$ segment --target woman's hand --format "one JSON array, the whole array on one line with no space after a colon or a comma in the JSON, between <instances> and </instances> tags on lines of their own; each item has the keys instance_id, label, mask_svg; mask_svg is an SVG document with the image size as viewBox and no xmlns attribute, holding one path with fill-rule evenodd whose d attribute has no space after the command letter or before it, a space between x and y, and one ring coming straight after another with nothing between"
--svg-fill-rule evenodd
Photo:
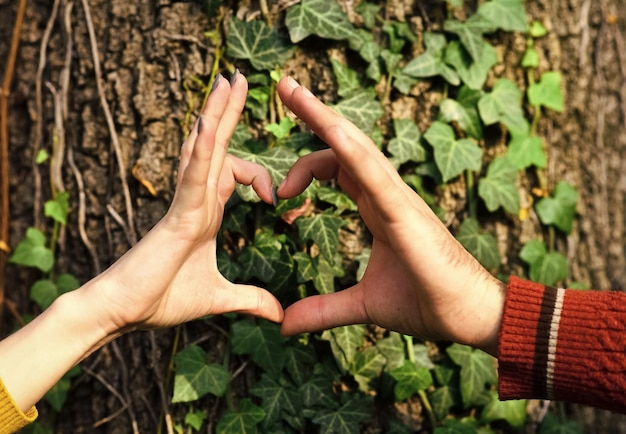
<instances>
[{"instance_id":1,"label":"woman's hand","mask_svg":"<svg viewBox=\"0 0 626 434\"><path fill-rule=\"evenodd\" d=\"M269 292L257 287L232 284L218 272L216 256L216 238L222 221L224 206L234 190L236 182L252 186L264 202L272 203L272 183L268 172L259 165L241 160L226 154L227 145L238 122L246 100L247 84L245 77L237 73L231 87L226 79L219 76L199 120L182 147L177 189L171 207L163 219L135 246L109 269L93 282L99 294L94 294L106 308L112 331L129 328L148 328L174 325L206 315L230 312L241 312L277 321L282 320L283 312L281 305Z\"/></svg>"},{"instance_id":2,"label":"woman's hand","mask_svg":"<svg viewBox=\"0 0 626 434\"><path fill-rule=\"evenodd\" d=\"M421 198L405 184L387 159L367 136L351 123L326 106L290 77L279 82L278 91L283 102L332 148L304 156L295 164L278 190L278 196L285 198L293 197L303 191L313 179L336 179L341 188L356 201L361 216L374 237L370 260L362 280L353 287L333 294L310 297L297 302L286 310L282 330L286 335L356 323L374 323L389 329L433 340L451 340L481 348L495 355L504 295L504 285L488 273L454 238Z\"/></svg>"}]
</instances>

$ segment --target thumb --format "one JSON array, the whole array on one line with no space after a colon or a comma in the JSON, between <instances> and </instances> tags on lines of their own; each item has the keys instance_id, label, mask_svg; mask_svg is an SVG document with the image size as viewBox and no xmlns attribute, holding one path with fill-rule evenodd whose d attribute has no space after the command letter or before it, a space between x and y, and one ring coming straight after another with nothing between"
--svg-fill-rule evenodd
<instances>
[{"instance_id":1,"label":"thumb","mask_svg":"<svg viewBox=\"0 0 626 434\"><path fill-rule=\"evenodd\" d=\"M305 332L319 331L345 325L366 323L370 323L363 301L362 282L345 290L330 294L311 296L296 302L285 310L281 331L282 335L293 335Z\"/></svg>"},{"instance_id":2,"label":"thumb","mask_svg":"<svg viewBox=\"0 0 626 434\"><path fill-rule=\"evenodd\" d=\"M213 314L221 314L234 312L251 315L279 323L283 320L284 314L283 308L277 299L269 292L265 289L250 285L235 284L229 283L226 288L218 292Z\"/></svg>"}]
</instances>

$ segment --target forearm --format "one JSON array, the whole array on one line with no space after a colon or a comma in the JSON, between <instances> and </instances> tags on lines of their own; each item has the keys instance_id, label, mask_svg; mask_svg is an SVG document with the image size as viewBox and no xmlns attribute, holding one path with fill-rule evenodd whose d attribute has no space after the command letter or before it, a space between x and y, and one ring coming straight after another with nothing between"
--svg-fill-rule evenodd
<instances>
[{"instance_id":1,"label":"forearm","mask_svg":"<svg viewBox=\"0 0 626 434\"><path fill-rule=\"evenodd\" d=\"M73 292L65 294L56 300L52 306L23 328L0 342L0 377L20 409L26 411L36 404L51 387L72 367L105 342L111 339L112 334L105 330L102 309L93 302L93 298L86 296L85 290L90 283Z\"/></svg>"}]
</instances>

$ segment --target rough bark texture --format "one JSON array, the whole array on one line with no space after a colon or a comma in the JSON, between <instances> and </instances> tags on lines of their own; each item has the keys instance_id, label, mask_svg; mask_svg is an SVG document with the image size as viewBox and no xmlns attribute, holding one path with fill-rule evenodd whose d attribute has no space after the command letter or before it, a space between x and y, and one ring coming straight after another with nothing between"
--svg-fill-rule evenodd
<instances>
[{"instance_id":1,"label":"rough bark texture","mask_svg":"<svg viewBox=\"0 0 626 434\"><path fill-rule=\"evenodd\" d=\"M59 0L58 16L54 21L40 80L37 73L42 40L55 2L30 0L28 4L16 74L10 101L11 232L10 245L15 246L28 226L45 226L38 194L48 197L51 184L65 187L74 199L79 197L79 183L67 164L56 174L33 164L37 149L46 148L51 154L55 130L65 129L65 151L57 140L57 156L71 150L85 189L85 232L94 249L87 248L78 231L79 204L73 200L70 226L60 241L59 266L85 281L125 252L136 236L141 236L162 216L171 197L178 147L186 130L186 115L198 110L200 91L190 78L208 79L211 71L213 47L203 36L210 23L197 3L162 0L89 0L103 77L102 84L121 152L118 157L99 96L83 1ZM570 260L572 278L596 288L626 289L626 32L626 5L623 0L528 0L528 7L533 17L543 21L551 33L536 42L547 60L540 70L560 70L565 78L566 112L544 116L539 126L549 148L549 182L568 180L580 192L579 216L572 235L558 241ZM161 384L172 349L173 331L129 335L86 361L86 366L58 420L57 433L106 432L155 432L161 406ZM7 268L7 295L21 313L31 311L27 291L35 277L14 267ZM586 425L585 432L626 432L626 419L588 408L575 412ZM0 0L0 59L6 58L16 1ZM216 333L191 327L183 329L182 342L213 338L218 358L225 340ZM520 230L528 240L536 235L537 225L531 220L520 228L496 228L505 245L508 232ZM119 161L123 162L131 202L125 199ZM519 52L504 53L505 62L519 61ZM522 269L516 257L508 257L510 270ZM214 401L206 400L211 418L218 411ZM16 322L7 317L2 330L4 335ZM248 2L232 3L237 10L249 8ZM37 82L41 86L42 106L37 105ZM68 74L67 91L63 91L64 74Z\"/></svg>"}]
</instances>

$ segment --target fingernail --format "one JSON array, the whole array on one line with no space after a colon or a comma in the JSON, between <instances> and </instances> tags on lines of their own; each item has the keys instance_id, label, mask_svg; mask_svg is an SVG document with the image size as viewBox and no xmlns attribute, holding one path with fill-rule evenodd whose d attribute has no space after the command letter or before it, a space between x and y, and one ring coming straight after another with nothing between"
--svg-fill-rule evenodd
<instances>
[{"instance_id":1,"label":"fingernail","mask_svg":"<svg viewBox=\"0 0 626 434\"><path fill-rule=\"evenodd\" d=\"M271 193L272 197L272 201L274 208L276 208L278 204L277 190L276 187L272 186Z\"/></svg>"},{"instance_id":2,"label":"fingernail","mask_svg":"<svg viewBox=\"0 0 626 434\"><path fill-rule=\"evenodd\" d=\"M230 84L231 86L234 85L237 80L238 76L239 76L240 72L238 68L236 68L233 74L230 79Z\"/></svg>"},{"instance_id":3,"label":"fingernail","mask_svg":"<svg viewBox=\"0 0 626 434\"><path fill-rule=\"evenodd\" d=\"M201 133L203 125L203 117L204 116L200 115L197 121L198 128L197 135L198 133L198 137Z\"/></svg>"},{"instance_id":4,"label":"fingernail","mask_svg":"<svg viewBox=\"0 0 626 434\"><path fill-rule=\"evenodd\" d=\"M211 92L212 92L216 89L219 84L220 80L222 77L221 73L216 76L212 86Z\"/></svg>"},{"instance_id":5,"label":"fingernail","mask_svg":"<svg viewBox=\"0 0 626 434\"><path fill-rule=\"evenodd\" d=\"M289 88L294 89L298 87L299 87L299 83L294 79L290 76L287 79L287 86L288 84Z\"/></svg>"},{"instance_id":6,"label":"fingernail","mask_svg":"<svg viewBox=\"0 0 626 434\"><path fill-rule=\"evenodd\" d=\"M307 97L314 98L316 97L314 95L308 88L304 87L303 90L303 95Z\"/></svg>"}]
</instances>

